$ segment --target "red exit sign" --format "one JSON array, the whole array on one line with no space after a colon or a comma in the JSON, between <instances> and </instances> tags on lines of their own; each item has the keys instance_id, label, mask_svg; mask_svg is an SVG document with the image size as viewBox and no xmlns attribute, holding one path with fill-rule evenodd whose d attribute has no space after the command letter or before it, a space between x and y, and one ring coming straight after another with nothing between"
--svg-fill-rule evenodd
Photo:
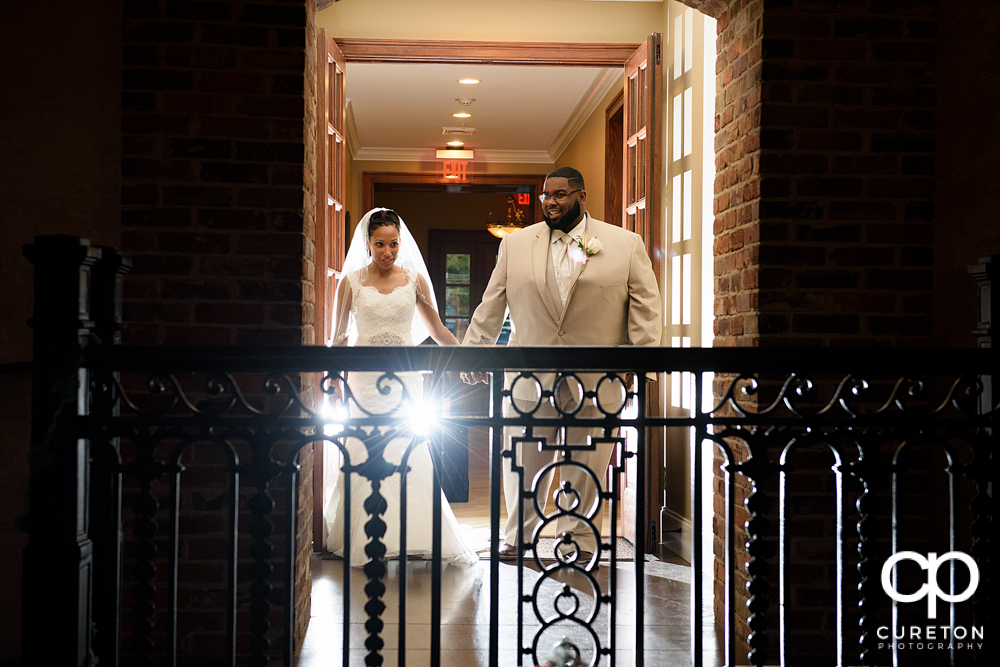
<instances>
[{"instance_id":1,"label":"red exit sign","mask_svg":"<svg viewBox=\"0 0 1000 667\"><path fill-rule=\"evenodd\" d=\"M442 166L444 179L462 182L468 181L468 161L443 161Z\"/></svg>"},{"instance_id":2,"label":"red exit sign","mask_svg":"<svg viewBox=\"0 0 1000 667\"><path fill-rule=\"evenodd\" d=\"M530 195L529 193L517 193L517 201L518 205L531 205Z\"/></svg>"}]
</instances>

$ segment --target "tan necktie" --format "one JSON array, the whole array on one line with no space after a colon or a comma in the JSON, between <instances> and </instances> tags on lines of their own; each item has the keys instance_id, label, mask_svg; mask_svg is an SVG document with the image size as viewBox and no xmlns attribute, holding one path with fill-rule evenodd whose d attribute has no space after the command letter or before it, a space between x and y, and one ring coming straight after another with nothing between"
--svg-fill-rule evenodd
<instances>
[{"instance_id":1,"label":"tan necktie","mask_svg":"<svg viewBox=\"0 0 1000 667\"><path fill-rule=\"evenodd\" d=\"M558 259L555 268L556 281L562 304L565 305L569 290L574 267L572 259L568 253L569 244L574 241L572 237L567 234L563 234L560 238L562 245L557 255Z\"/></svg>"}]
</instances>

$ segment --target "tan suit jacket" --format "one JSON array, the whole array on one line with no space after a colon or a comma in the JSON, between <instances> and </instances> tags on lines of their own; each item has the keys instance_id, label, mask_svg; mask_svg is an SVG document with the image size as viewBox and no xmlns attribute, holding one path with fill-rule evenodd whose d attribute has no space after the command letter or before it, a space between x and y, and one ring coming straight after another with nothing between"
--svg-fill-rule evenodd
<instances>
[{"instance_id":1,"label":"tan suit jacket","mask_svg":"<svg viewBox=\"0 0 1000 667\"><path fill-rule=\"evenodd\" d=\"M637 234L597 220L586 214L586 234L601 241L602 248L584 264L577 264L565 305L561 305L551 261L550 228L542 221L502 238L498 262L464 339L465 345L493 345L498 338L508 309L512 328L508 346L552 346L565 345L616 346L623 345L654 346L662 344L662 304L655 276L642 239Z\"/></svg>"}]
</instances>

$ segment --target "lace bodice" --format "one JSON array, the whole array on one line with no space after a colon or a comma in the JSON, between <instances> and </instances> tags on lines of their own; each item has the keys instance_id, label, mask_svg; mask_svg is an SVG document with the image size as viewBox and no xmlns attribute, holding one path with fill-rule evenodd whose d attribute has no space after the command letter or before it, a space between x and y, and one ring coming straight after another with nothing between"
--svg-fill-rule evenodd
<instances>
[{"instance_id":1,"label":"lace bodice","mask_svg":"<svg viewBox=\"0 0 1000 667\"><path fill-rule=\"evenodd\" d=\"M357 345L397 346L412 345L411 325L414 317L417 294L415 273L407 271L407 284L396 287L391 293L383 294L375 287L362 285L355 274L349 274L352 291L352 313L355 319L358 331Z\"/></svg>"}]
</instances>

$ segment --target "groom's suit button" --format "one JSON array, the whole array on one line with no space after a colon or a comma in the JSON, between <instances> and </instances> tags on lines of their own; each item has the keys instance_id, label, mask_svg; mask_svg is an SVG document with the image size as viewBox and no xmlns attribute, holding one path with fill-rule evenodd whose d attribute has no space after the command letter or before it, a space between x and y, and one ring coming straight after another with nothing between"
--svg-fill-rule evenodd
<instances>
[{"instance_id":1,"label":"groom's suit button","mask_svg":"<svg viewBox=\"0 0 1000 667\"><path fill-rule=\"evenodd\" d=\"M559 336L563 336L565 335L565 331L561 330L558 333Z\"/></svg>"}]
</instances>

